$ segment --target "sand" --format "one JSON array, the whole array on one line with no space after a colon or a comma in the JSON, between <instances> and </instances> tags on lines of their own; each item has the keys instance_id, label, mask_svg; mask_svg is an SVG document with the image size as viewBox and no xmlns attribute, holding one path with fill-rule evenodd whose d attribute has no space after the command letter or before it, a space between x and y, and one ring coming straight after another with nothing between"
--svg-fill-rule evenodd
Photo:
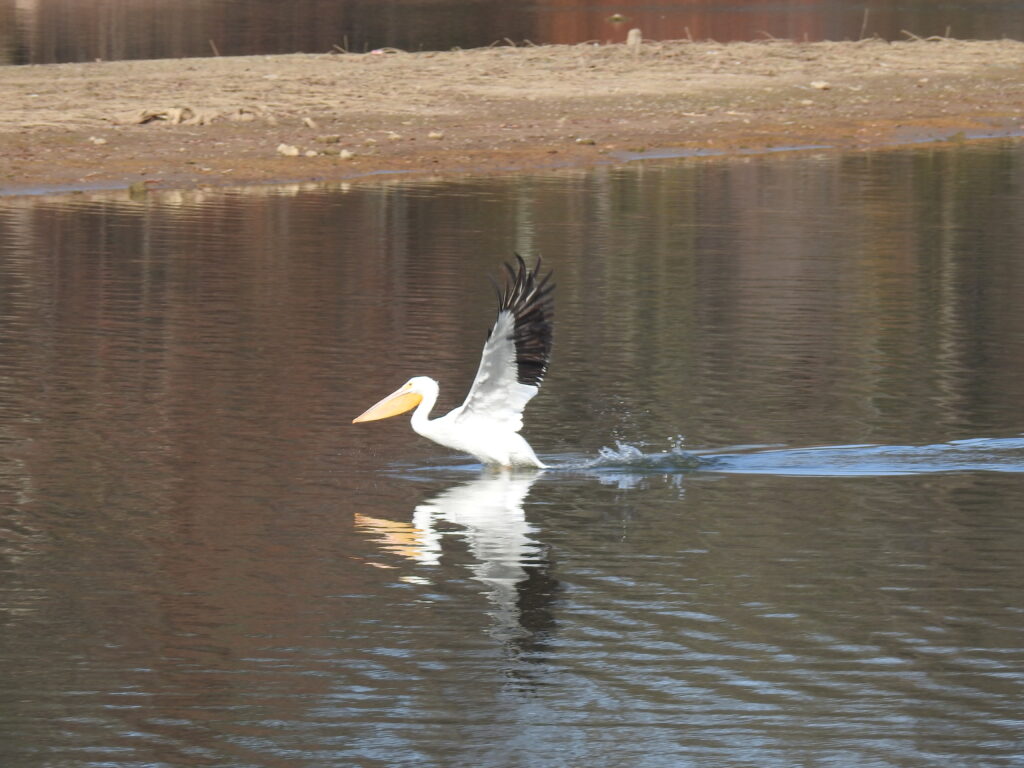
<instances>
[{"instance_id":1,"label":"sand","mask_svg":"<svg viewBox=\"0 0 1024 768\"><path fill-rule=\"evenodd\" d=\"M0 194L113 187L170 188L296 181L337 181L382 173L425 174L489 173L611 163L664 154L721 154L815 147L853 150L1024 133L1024 43L1015 41L962 41L945 39L803 43L772 40L753 43L645 42L637 48L620 45L503 47L447 52L286 55L0 67Z\"/></svg>"}]
</instances>

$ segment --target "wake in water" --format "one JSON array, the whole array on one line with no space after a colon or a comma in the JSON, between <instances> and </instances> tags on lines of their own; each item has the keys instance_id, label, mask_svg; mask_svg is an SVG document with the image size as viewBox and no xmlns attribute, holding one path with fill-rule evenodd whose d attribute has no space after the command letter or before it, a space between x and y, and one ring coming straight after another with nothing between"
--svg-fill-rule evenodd
<instances>
[{"instance_id":1,"label":"wake in water","mask_svg":"<svg viewBox=\"0 0 1024 768\"><path fill-rule=\"evenodd\" d=\"M881 476L978 471L1024 473L1024 436L1009 438L977 438L927 445L849 445L796 448L773 446L738 446L722 451L685 451L678 440L665 452L647 452L643 446L617 441L614 448L602 447L596 457L564 457L552 468L588 472L610 477L623 474L642 475L696 471L732 473L819 476Z\"/></svg>"},{"instance_id":2,"label":"wake in water","mask_svg":"<svg viewBox=\"0 0 1024 768\"><path fill-rule=\"evenodd\" d=\"M542 457L550 468L541 472L586 474L621 487L632 487L655 476L677 478L692 472L830 477L915 475L936 473L977 472L1024 473L1024 436L1007 438L974 438L920 446L864 444L795 448L773 445L747 445L715 450L684 450L681 439L672 440L667 450L651 450L651 445L617 440L614 447L601 447L596 456L569 454ZM396 465L389 471L412 478L434 477L439 473L450 473L457 478L469 473L477 474L484 468L478 463L469 460L424 466Z\"/></svg>"},{"instance_id":3,"label":"wake in water","mask_svg":"<svg viewBox=\"0 0 1024 768\"><path fill-rule=\"evenodd\" d=\"M701 465L699 454L683 450L681 442L674 443L667 451L644 452L645 444L633 444L617 440L614 448L608 447L600 448L596 457L563 457L567 460L555 463L552 468L559 469L589 470L596 469L608 471L621 470L640 472L647 470L658 473L698 469Z\"/></svg>"}]
</instances>

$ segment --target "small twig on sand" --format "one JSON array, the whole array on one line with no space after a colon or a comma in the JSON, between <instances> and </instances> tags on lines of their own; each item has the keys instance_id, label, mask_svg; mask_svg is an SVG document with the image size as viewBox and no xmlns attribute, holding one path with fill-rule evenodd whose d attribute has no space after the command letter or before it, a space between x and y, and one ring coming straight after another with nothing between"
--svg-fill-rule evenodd
<instances>
[{"instance_id":1,"label":"small twig on sand","mask_svg":"<svg viewBox=\"0 0 1024 768\"><path fill-rule=\"evenodd\" d=\"M220 58L221 54L212 38L208 41L214 55Z\"/></svg>"},{"instance_id":2,"label":"small twig on sand","mask_svg":"<svg viewBox=\"0 0 1024 768\"><path fill-rule=\"evenodd\" d=\"M866 7L865 6L862 24L859 39L863 40L865 37L868 24L869 16L870 12L870 8Z\"/></svg>"}]
</instances>

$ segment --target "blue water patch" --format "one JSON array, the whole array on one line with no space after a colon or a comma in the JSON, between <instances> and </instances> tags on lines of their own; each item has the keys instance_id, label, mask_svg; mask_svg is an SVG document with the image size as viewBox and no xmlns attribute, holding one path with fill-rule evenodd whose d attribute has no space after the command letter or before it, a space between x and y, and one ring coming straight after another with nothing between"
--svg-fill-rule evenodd
<instances>
[{"instance_id":1,"label":"blue water patch","mask_svg":"<svg viewBox=\"0 0 1024 768\"><path fill-rule=\"evenodd\" d=\"M549 466L544 472L587 474L612 481L654 475L673 475L694 472L832 477L855 476L890 476L961 472L979 472L1024 473L1024 436L1007 438L976 438L924 445L895 445L861 444L792 448L774 445L735 446L725 451L687 451L677 444L664 451L650 450L646 444L617 441L614 447L601 447L596 455L564 454L541 457ZM396 464L388 468L388 472L411 479L426 479L448 474L457 479L484 471L482 465L468 458L424 465ZM531 469L523 469L516 472L538 472Z\"/></svg>"},{"instance_id":2,"label":"blue water patch","mask_svg":"<svg viewBox=\"0 0 1024 768\"><path fill-rule=\"evenodd\" d=\"M700 471L728 473L818 476L828 477L849 476L883 476L978 471L1024 473L1024 437L967 439L927 445L888 445L866 444L794 448L770 446L745 447L724 452L687 452L678 447L666 452L647 452L636 446L620 442L613 448L602 448L597 458L560 464L560 468L595 471L601 474Z\"/></svg>"}]
</instances>

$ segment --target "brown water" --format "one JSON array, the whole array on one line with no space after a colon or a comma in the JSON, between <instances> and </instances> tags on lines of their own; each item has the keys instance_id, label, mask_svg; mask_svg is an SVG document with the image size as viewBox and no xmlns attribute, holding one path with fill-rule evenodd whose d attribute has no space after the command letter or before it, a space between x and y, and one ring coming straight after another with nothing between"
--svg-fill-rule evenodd
<instances>
[{"instance_id":1,"label":"brown water","mask_svg":"<svg viewBox=\"0 0 1024 768\"><path fill-rule=\"evenodd\" d=\"M854 40L875 35L888 39L904 39L907 32L922 36L941 35L969 39L1024 39L1024 0L737 0L728 3L703 0L620 0L614 3L576 0L536 0L530 1L485 0L217 0L0 0L0 64L258 54L332 51L338 47L358 53L385 46L413 50L442 50L510 43L623 42L629 29L639 27L648 39L750 40L774 37L801 40Z\"/></svg>"},{"instance_id":2,"label":"brown water","mask_svg":"<svg viewBox=\"0 0 1024 768\"><path fill-rule=\"evenodd\" d=\"M957 149L688 161L535 176L222 191L0 199L0 757L6 768L46 766L598 766L1019 766L1024 764L1024 302L1024 144L1007 142ZM440 378L444 409L462 399L493 311L488 275L512 252L543 253L558 277L555 357L543 391L527 411L526 435L554 471L496 476L413 435L404 419L353 426L350 419L413 373Z\"/></svg>"}]
</instances>

